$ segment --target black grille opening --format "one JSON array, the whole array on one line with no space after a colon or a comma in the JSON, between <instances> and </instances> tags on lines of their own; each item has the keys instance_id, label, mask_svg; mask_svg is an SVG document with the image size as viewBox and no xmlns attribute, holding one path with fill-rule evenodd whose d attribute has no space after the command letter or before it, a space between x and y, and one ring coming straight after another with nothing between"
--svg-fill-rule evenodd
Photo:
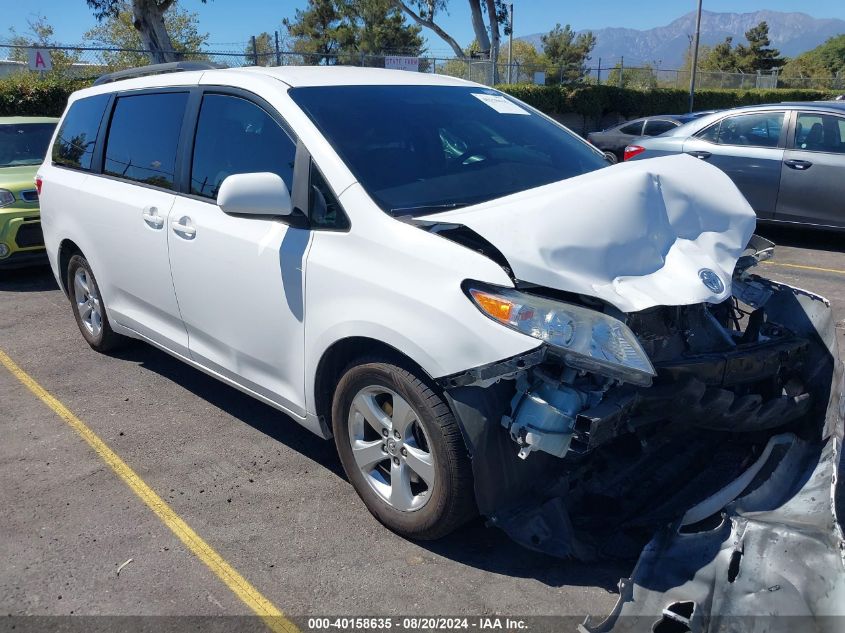
<instances>
[{"instance_id":1,"label":"black grille opening","mask_svg":"<svg viewBox=\"0 0 845 633\"><path fill-rule=\"evenodd\" d=\"M26 190L21 192L21 197L24 201L29 202L38 202L38 195L37 190L33 189L31 190Z\"/></svg>"},{"instance_id":2,"label":"black grille opening","mask_svg":"<svg viewBox=\"0 0 845 633\"><path fill-rule=\"evenodd\" d=\"M19 228L15 240L19 248L25 248L39 246L44 246L44 240L40 222L24 223Z\"/></svg>"}]
</instances>

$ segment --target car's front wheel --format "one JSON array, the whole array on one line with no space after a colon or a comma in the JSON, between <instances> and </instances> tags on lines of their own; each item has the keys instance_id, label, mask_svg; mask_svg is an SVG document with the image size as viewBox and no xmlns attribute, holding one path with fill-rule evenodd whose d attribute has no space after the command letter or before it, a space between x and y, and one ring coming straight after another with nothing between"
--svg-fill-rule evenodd
<instances>
[{"instance_id":1,"label":"car's front wheel","mask_svg":"<svg viewBox=\"0 0 845 633\"><path fill-rule=\"evenodd\" d=\"M79 254L71 256L68 266L66 283L68 290L68 295L72 305L75 319L82 335L92 348L100 352L107 352L116 348L125 343L129 339L114 332L111 327L108 319L98 285L87 259Z\"/></svg>"},{"instance_id":2,"label":"car's front wheel","mask_svg":"<svg viewBox=\"0 0 845 633\"><path fill-rule=\"evenodd\" d=\"M441 537L455 529L475 513L475 506L471 465L459 427L448 406L424 378L396 365L383 362L364 362L348 368L336 388L332 412L333 430L339 455L347 476L372 514L390 529L409 538L432 539Z\"/></svg>"}]
</instances>

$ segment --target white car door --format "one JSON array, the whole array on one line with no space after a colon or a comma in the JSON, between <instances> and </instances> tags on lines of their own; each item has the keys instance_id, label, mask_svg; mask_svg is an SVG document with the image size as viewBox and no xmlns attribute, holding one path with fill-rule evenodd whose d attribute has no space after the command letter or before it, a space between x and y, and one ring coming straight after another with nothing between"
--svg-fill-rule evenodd
<instances>
[{"instance_id":1,"label":"white car door","mask_svg":"<svg viewBox=\"0 0 845 633\"><path fill-rule=\"evenodd\" d=\"M218 190L226 176L239 173L270 172L278 174L292 190L296 143L268 106L233 94L205 92L200 106L190 171L190 195L180 196L173 205L166 228L170 235L170 261L172 276L188 337L191 358L208 369L273 402L296 415L304 417L304 273L306 253L311 239L311 231L291 227L276 218L236 217L225 214L215 203Z\"/></svg>"},{"instance_id":2,"label":"white car door","mask_svg":"<svg viewBox=\"0 0 845 633\"><path fill-rule=\"evenodd\" d=\"M90 177L86 183L87 200L81 212L88 214L86 230L95 253L95 270L112 320L180 354L187 354L187 334L183 325L170 275L166 221L175 200L177 153L189 92L185 90L117 96L112 114L104 151L103 176Z\"/></svg>"}]
</instances>

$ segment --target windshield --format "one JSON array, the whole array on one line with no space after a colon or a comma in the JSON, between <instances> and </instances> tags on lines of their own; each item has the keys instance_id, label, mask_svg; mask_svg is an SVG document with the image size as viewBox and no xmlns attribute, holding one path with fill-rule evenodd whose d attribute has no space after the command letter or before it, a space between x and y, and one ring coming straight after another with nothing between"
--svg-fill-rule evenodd
<instances>
[{"instance_id":1,"label":"windshield","mask_svg":"<svg viewBox=\"0 0 845 633\"><path fill-rule=\"evenodd\" d=\"M0 167L5 167L31 165L39 165L43 161L56 124L52 123L29 123L27 124L0 124Z\"/></svg>"},{"instance_id":2,"label":"windshield","mask_svg":"<svg viewBox=\"0 0 845 633\"><path fill-rule=\"evenodd\" d=\"M602 156L572 134L499 92L481 87L423 86L373 86L294 87L289 94L319 128L372 198L386 211L396 216L421 215L482 202L575 176L607 166Z\"/></svg>"}]
</instances>

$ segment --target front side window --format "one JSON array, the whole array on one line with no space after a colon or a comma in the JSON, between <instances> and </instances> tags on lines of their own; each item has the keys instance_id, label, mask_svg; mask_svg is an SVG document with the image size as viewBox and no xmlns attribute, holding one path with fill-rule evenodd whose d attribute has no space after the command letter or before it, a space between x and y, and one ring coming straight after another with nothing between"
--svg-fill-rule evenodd
<instances>
[{"instance_id":1,"label":"front side window","mask_svg":"<svg viewBox=\"0 0 845 633\"><path fill-rule=\"evenodd\" d=\"M717 143L721 121L719 121L707 127L696 135L699 139L713 143Z\"/></svg>"},{"instance_id":2,"label":"front side window","mask_svg":"<svg viewBox=\"0 0 845 633\"><path fill-rule=\"evenodd\" d=\"M147 94L118 97L116 102L106 142L104 169L105 174L128 179L141 183L170 189L174 188L176 156L183 118L188 96L187 92Z\"/></svg>"},{"instance_id":3,"label":"front side window","mask_svg":"<svg viewBox=\"0 0 845 633\"><path fill-rule=\"evenodd\" d=\"M845 118L824 114L801 112L798 116L795 131L794 148L803 150L836 153L845 153Z\"/></svg>"},{"instance_id":4,"label":"front side window","mask_svg":"<svg viewBox=\"0 0 845 633\"><path fill-rule=\"evenodd\" d=\"M394 216L421 215L482 202L586 173L607 166L601 154L559 126L501 93L480 87L367 85L363 86L326 86L293 88L288 93L317 126L374 201Z\"/></svg>"},{"instance_id":5,"label":"front side window","mask_svg":"<svg viewBox=\"0 0 845 633\"><path fill-rule=\"evenodd\" d=\"M52 164L87 171L91 169L94 147L103 114L110 97L107 93L74 101L64 119L52 149Z\"/></svg>"},{"instance_id":6,"label":"front side window","mask_svg":"<svg viewBox=\"0 0 845 633\"><path fill-rule=\"evenodd\" d=\"M706 130L700 137L722 145L761 147L777 148L786 112L761 112L763 113L746 114L733 116L722 119L720 123ZM715 138L708 138L707 134L712 129L718 130Z\"/></svg>"},{"instance_id":7,"label":"front side window","mask_svg":"<svg viewBox=\"0 0 845 633\"><path fill-rule=\"evenodd\" d=\"M230 175L244 173L269 172L279 175L291 191L296 150L296 144L277 122L261 107L245 99L228 95L209 94L203 97L195 138L191 175L191 194L216 200L219 188L225 178Z\"/></svg>"},{"instance_id":8,"label":"front side window","mask_svg":"<svg viewBox=\"0 0 845 633\"><path fill-rule=\"evenodd\" d=\"M43 160L55 127L55 123L24 123L20 124L0 124L0 167L39 165Z\"/></svg>"}]
</instances>

